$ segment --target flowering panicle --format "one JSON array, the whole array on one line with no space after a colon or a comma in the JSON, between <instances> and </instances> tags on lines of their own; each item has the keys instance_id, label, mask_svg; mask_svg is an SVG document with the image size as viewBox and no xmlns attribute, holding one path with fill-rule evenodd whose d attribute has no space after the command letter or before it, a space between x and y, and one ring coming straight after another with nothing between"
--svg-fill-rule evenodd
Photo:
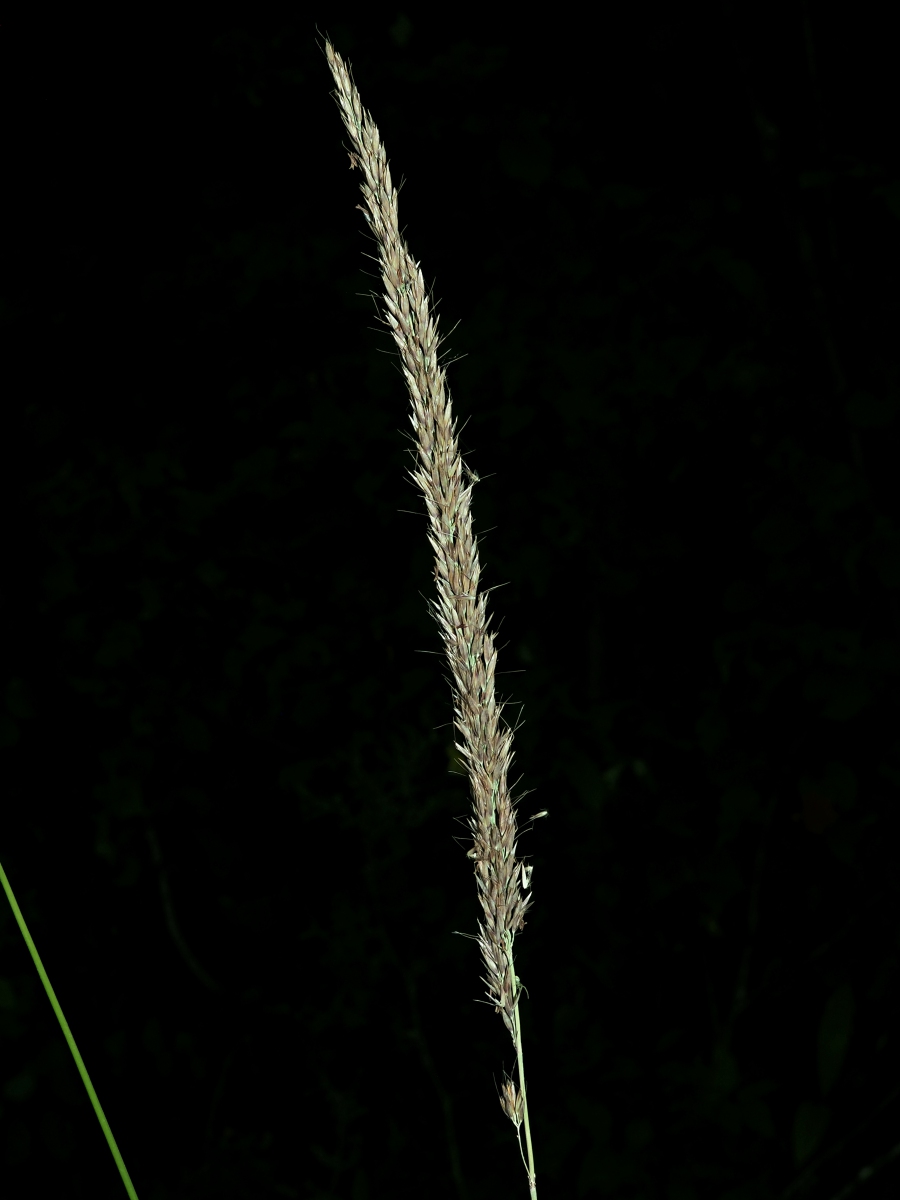
<instances>
[{"instance_id":1,"label":"flowering panicle","mask_svg":"<svg viewBox=\"0 0 900 1200\"><path fill-rule=\"evenodd\" d=\"M488 998L500 1013L517 1049L519 1089L507 1078L500 1102L518 1131L524 1122L528 1152L527 1170L532 1198L536 1197L518 1008L522 985L514 970L513 943L531 903L530 868L518 861L516 816L507 781L512 757L512 731L502 719L502 707L495 694L497 651L489 626L485 592L479 592L480 564L471 513L472 488L478 477L463 465L444 371L438 359L439 337L422 274L399 233L398 198L378 129L363 106L346 64L327 42L325 52L337 86L335 96L352 143L350 166L362 170L363 212L378 245L385 317L399 352L411 402L410 418L416 443L417 463L410 475L424 496L435 563L437 598L432 604L451 671L457 751L465 762L472 789L473 810L469 822L474 844L470 848L483 915L478 932Z\"/></svg>"}]
</instances>

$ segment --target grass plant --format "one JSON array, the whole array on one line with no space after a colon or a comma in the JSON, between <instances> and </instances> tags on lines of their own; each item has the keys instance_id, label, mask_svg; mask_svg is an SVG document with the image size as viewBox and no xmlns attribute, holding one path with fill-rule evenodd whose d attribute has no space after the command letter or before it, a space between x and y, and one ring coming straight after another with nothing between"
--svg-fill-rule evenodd
<instances>
[{"instance_id":1,"label":"grass plant","mask_svg":"<svg viewBox=\"0 0 900 1200\"><path fill-rule=\"evenodd\" d=\"M13 913L71 1053L126 1190L131 1200L138 1200L137 1194L81 1055L50 981L4 869L0 863L0 879Z\"/></svg>"},{"instance_id":2,"label":"grass plant","mask_svg":"<svg viewBox=\"0 0 900 1200\"><path fill-rule=\"evenodd\" d=\"M450 395L438 354L440 339L422 274L400 234L397 193L377 126L362 105L348 66L328 40L324 49L336 86L335 96L351 143L350 167L362 171L363 213L376 242L383 286L384 318L398 350L410 398L416 465L410 476L424 497L429 525L429 541L434 552L437 599L431 602L450 669L458 753L466 764L472 795L470 859L473 863L482 914L478 935L488 1000L500 1014L515 1046L517 1081L505 1076L500 1095L502 1110L515 1126L532 1200L536 1200L536 1179L523 1056L520 1004L523 988L514 966L514 941L531 903L531 868L517 858L517 812L508 786L513 730L502 718L502 704L495 695L497 651L489 626L486 590L479 591L480 563L471 510L472 490L477 477L463 466Z\"/></svg>"}]
</instances>

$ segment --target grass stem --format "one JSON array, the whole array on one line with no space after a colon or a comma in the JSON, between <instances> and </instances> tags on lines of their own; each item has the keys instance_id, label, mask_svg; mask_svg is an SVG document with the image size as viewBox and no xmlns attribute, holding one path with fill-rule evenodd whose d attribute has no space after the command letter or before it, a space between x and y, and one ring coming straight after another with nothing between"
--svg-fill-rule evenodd
<instances>
[{"instance_id":1,"label":"grass stem","mask_svg":"<svg viewBox=\"0 0 900 1200\"><path fill-rule=\"evenodd\" d=\"M137 1194L83 1060L45 969L4 869L0 863L0 880L37 971L70 1050L127 1192L130 1200L138 1200Z\"/></svg>"},{"instance_id":2,"label":"grass stem","mask_svg":"<svg viewBox=\"0 0 900 1200\"><path fill-rule=\"evenodd\" d=\"M531 1135L527 1094L525 1079L521 1025L521 1015L517 1006L514 1014L515 1040L519 1084L519 1088L522 1099L522 1121L525 1130L527 1161L523 1158L526 1168L530 1192L530 1200L537 1200L536 1179L533 1148Z\"/></svg>"}]
</instances>

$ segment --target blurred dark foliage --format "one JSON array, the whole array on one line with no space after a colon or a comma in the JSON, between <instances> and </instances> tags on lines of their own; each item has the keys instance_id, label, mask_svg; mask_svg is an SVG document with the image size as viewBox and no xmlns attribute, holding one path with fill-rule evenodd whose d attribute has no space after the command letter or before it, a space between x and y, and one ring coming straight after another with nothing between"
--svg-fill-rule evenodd
<instances>
[{"instance_id":1,"label":"blurred dark foliage","mask_svg":"<svg viewBox=\"0 0 900 1200\"><path fill-rule=\"evenodd\" d=\"M458 819L468 804L451 745L449 693L427 614L431 563L408 468L405 391L367 291L378 288L315 24L349 57L404 187L401 219L441 303L465 452L482 477L475 506L497 623L522 775L523 813L550 810L521 847L533 856L536 909L519 944L540 1196L760 1200L895 1195L900 1177L898 858L900 599L897 79L887 7L619 6L532 17L331 6L270 20L250 8L208 20L70 15L63 26L4 30L3 463L2 856L144 1200L248 1197L495 1199L525 1194L524 1172L494 1090L511 1049L499 1019L482 1006L472 931L478 911ZM121 1196L121 1187L9 911L0 911L0 1192L6 1198Z\"/></svg>"}]
</instances>

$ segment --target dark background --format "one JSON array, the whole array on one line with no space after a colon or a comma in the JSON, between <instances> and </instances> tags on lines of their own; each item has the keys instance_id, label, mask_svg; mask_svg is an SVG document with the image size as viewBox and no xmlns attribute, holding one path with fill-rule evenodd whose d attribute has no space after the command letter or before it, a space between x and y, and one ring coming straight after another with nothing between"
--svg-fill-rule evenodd
<instances>
[{"instance_id":1,"label":"dark background","mask_svg":"<svg viewBox=\"0 0 900 1200\"><path fill-rule=\"evenodd\" d=\"M468 790L453 768L449 696L427 607L431 566L420 505L407 481L406 393L367 291L378 288L316 26L347 56L388 146L410 245L440 299L453 390L468 461L484 478L474 500L505 669L523 788L523 814L550 809L521 847L533 856L536 906L518 948L540 1196L748 1200L894 1196L900 1180L900 1078L898 879L900 512L898 508L898 81L889 6L617 5L536 13L324 5L279 16L221 7L216 17L70 14L63 24L1 28L4 162L3 301L2 857L143 1199L206 1197L501 1199L526 1195L524 1171L494 1090L512 1050L499 1018L480 1005L475 929L475 887L459 836ZM0 1186L4 1199L124 1195L10 912L0 911Z\"/></svg>"}]
</instances>

